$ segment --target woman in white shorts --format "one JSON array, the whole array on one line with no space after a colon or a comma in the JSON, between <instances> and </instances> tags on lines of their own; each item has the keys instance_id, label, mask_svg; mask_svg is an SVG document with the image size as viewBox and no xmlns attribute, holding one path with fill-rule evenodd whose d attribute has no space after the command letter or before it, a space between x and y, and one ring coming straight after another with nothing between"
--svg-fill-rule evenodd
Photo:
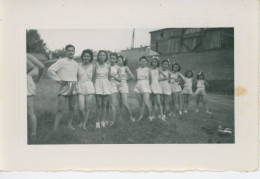
<instances>
[{"instance_id":1,"label":"woman in white shorts","mask_svg":"<svg viewBox=\"0 0 260 179\"><path fill-rule=\"evenodd\" d=\"M131 121L134 122L135 122L135 119L133 118L131 110L129 106L128 99L128 95L129 91L127 82L132 79L134 79L134 77L131 71L127 66L127 59L120 55L118 58L118 64L120 68L119 69L119 78L121 82L119 83L118 84L119 93L120 97L119 104L120 110L120 114L122 117L122 107L124 107L126 109Z\"/></svg>"},{"instance_id":2,"label":"woman in white shorts","mask_svg":"<svg viewBox=\"0 0 260 179\"><path fill-rule=\"evenodd\" d=\"M112 93L112 89L111 85L109 81L110 75L110 71L111 71L110 67L106 62L108 59L107 52L103 50L101 50L98 52L97 59L98 63L96 65L94 69L94 84L95 90L96 96L95 94L97 106L97 116L96 127L97 129L101 127L106 127L105 121L106 109L107 104L108 106L108 101L110 96Z\"/></svg>"},{"instance_id":3,"label":"woman in white shorts","mask_svg":"<svg viewBox=\"0 0 260 179\"><path fill-rule=\"evenodd\" d=\"M161 81L166 80L167 78L164 74L159 67L160 65L159 58L157 57L153 57L151 64L151 70L150 68L151 78L151 92L152 90L151 96L152 106L154 115L153 118L154 118L156 111L156 106L159 112L159 116L158 116L162 121L166 121L166 117L163 113L163 111L161 103L160 97L162 93L162 89L160 84L159 82L159 75L163 76L163 78L160 78Z\"/></svg>"},{"instance_id":4,"label":"woman in white shorts","mask_svg":"<svg viewBox=\"0 0 260 179\"><path fill-rule=\"evenodd\" d=\"M76 84L76 91L78 98L78 102L80 114L81 122L79 126L80 128L82 127L85 131L90 111L90 107L92 98L95 93L95 91L93 83L93 77L94 67L92 63L93 57L93 51L88 49L83 51L81 55L82 63L79 64L78 73L77 72L78 81Z\"/></svg>"},{"instance_id":5,"label":"woman in white shorts","mask_svg":"<svg viewBox=\"0 0 260 179\"><path fill-rule=\"evenodd\" d=\"M162 74L160 74L159 78L160 84L162 91L161 98L161 102L163 110L163 115L167 115L169 111L169 106L171 95L171 88L169 83L170 77L170 71L168 69L170 64L169 59L168 59L161 61L161 70ZM162 75L163 73L164 75L164 76Z\"/></svg>"},{"instance_id":6,"label":"woman in white shorts","mask_svg":"<svg viewBox=\"0 0 260 179\"><path fill-rule=\"evenodd\" d=\"M29 140L32 142L35 142L36 137L37 125L37 118L35 114L35 103L36 89L36 85L39 81L43 71L45 67L39 60L32 55L31 54L27 54L27 110L28 118L30 122L30 136Z\"/></svg>"},{"instance_id":7,"label":"woman in white shorts","mask_svg":"<svg viewBox=\"0 0 260 179\"><path fill-rule=\"evenodd\" d=\"M208 108L206 94L205 89L205 85L209 86L210 85L206 82L204 73L203 72L199 72L197 75L197 89L195 93L196 95L196 108L195 112L199 112L199 106L200 98L202 98L202 101L204 105L205 109L208 114L212 114L209 110Z\"/></svg>"},{"instance_id":8,"label":"woman in white shorts","mask_svg":"<svg viewBox=\"0 0 260 179\"><path fill-rule=\"evenodd\" d=\"M118 55L115 53L111 53L110 56L110 61L111 75L109 80L111 85L112 94L110 95L109 102L109 108L111 113L110 118L110 120L106 120L106 125L110 125L111 126L115 123L116 119L116 110L115 106L117 102L118 94L118 85L119 81L120 81L118 77L119 67L117 64L118 59Z\"/></svg>"},{"instance_id":9,"label":"woman in white shorts","mask_svg":"<svg viewBox=\"0 0 260 179\"><path fill-rule=\"evenodd\" d=\"M136 70L136 74L135 72L137 82L134 91L136 92L139 103L141 107L140 110L140 116L137 121L141 120L143 118L145 106L148 109L149 121L152 121L151 111L150 98L151 89L149 84L150 76L150 69L146 67L148 59L144 56L142 56L139 60L140 65Z\"/></svg>"},{"instance_id":10,"label":"woman in white shorts","mask_svg":"<svg viewBox=\"0 0 260 179\"><path fill-rule=\"evenodd\" d=\"M180 75L179 71L181 70L181 66L177 63L173 63L172 66L172 72L170 74L170 84L172 96L172 102L173 116L175 116L177 109L177 105L179 105L179 114L182 115L182 106L181 93L182 89L179 83L180 81Z\"/></svg>"}]
</instances>

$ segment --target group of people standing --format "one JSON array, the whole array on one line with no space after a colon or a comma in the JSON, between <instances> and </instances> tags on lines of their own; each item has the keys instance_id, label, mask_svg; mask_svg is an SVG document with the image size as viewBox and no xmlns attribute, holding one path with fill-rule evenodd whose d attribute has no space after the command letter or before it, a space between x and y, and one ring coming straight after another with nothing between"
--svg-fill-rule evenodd
<instances>
[{"instance_id":1,"label":"group of people standing","mask_svg":"<svg viewBox=\"0 0 260 179\"><path fill-rule=\"evenodd\" d=\"M138 121L142 119L144 115L145 108L147 108L149 121L151 121L156 117L164 121L169 117L173 117L178 113L181 115L188 112L188 107L190 95L193 94L192 89L194 82L193 75L195 74L190 70L186 71L184 75L180 73L181 67L178 63L173 63L170 70L170 63L167 59L160 62L158 57L153 57L151 63L151 67L147 68L148 59L144 56L140 57L139 62L139 66L134 74L131 71L127 66L127 59L121 55L115 53L111 53L109 58L106 51L100 50L97 55L97 63L92 63L93 59L93 52L88 49L83 51L81 55L82 63L78 63L73 60L76 48L72 45L67 45L66 48L67 57L59 60L48 68L48 73L51 78L61 85L58 94L58 110L55 117L54 131L58 130L59 122L63 117L68 105L69 115L68 128L73 130L75 129L72 124L73 120L75 103L78 101L79 111L81 122L79 125L81 128L86 129L90 111L90 107L93 96L95 96L97 113L96 122L96 129L114 125L116 121L116 104L118 100L121 117L123 108L127 111L129 118L132 122ZM32 138L36 136L37 119L34 112L34 107L35 85L39 80L44 67L38 60L30 55L27 55L27 81L28 117L32 121L31 134ZM128 95L129 91L128 84L129 80L136 80L135 90L140 107L140 116L136 119L134 118L128 103ZM212 113L208 110L205 89L205 85L208 85L204 78L204 72L197 73L197 90L195 94L197 95L196 112L199 112L199 101L202 99L207 113ZM185 81L183 90L180 85L180 80Z\"/></svg>"}]
</instances>

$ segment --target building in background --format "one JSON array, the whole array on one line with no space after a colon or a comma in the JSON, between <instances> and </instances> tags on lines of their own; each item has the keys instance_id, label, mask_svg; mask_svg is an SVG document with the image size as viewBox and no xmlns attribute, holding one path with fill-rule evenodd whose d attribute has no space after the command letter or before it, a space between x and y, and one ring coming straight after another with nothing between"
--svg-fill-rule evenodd
<instances>
[{"instance_id":1,"label":"building in background","mask_svg":"<svg viewBox=\"0 0 260 179\"><path fill-rule=\"evenodd\" d=\"M151 38L151 49L163 55L174 53L175 54L177 53L196 52L208 50L225 49L230 49L234 48L234 32L233 28L165 28L167 29L162 29L150 32Z\"/></svg>"},{"instance_id":2,"label":"building in background","mask_svg":"<svg viewBox=\"0 0 260 179\"><path fill-rule=\"evenodd\" d=\"M143 46L145 47L134 48L123 50L118 54L122 55L128 59L128 65L131 70L135 70L138 67L139 63L139 58L143 56L146 56L148 59L152 57L153 56L158 56L159 54L159 53L153 50L151 50L151 48L147 46Z\"/></svg>"},{"instance_id":3,"label":"building in background","mask_svg":"<svg viewBox=\"0 0 260 179\"><path fill-rule=\"evenodd\" d=\"M234 79L234 28L164 28L166 29L161 29L150 32L151 41L150 42L151 50L155 51L161 55L159 55L160 59L169 59L172 63L177 62L181 64L183 73L186 70L190 69L196 72L205 71L207 79Z\"/></svg>"}]
</instances>

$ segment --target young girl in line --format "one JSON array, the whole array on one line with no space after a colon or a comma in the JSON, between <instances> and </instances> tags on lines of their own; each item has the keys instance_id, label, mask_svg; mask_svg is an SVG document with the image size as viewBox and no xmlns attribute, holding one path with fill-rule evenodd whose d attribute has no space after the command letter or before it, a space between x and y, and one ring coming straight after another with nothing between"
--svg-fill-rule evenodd
<instances>
[{"instance_id":1,"label":"young girl in line","mask_svg":"<svg viewBox=\"0 0 260 179\"><path fill-rule=\"evenodd\" d=\"M184 113L187 113L188 111L189 99L190 97L193 93L192 89L193 79L193 75L194 75L193 71L189 70L188 69L185 73L185 78L181 73L180 75L184 82L184 87L182 91L183 97L183 105Z\"/></svg>"},{"instance_id":2,"label":"young girl in line","mask_svg":"<svg viewBox=\"0 0 260 179\"><path fill-rule=\"evenodd\" d=\"M169 110L169 106L171 95L171 88L169 83L170 77L170 71L168 69L170 64L169 59L166 59L161 62L161 72L159 78L160 85L162 90L161 97L161 102L163 110L163 114L165 117L167 113L168 115ZM164 75L164 76L162 75L163 73Z\"/></svg>"},{"instance_id":3,"label":"young girl in line","mask_svg":"<svg viewBox=\"0 0 260 179\"><path fill-rule=\"evenodd\" d=\"M96 128L105 127L105 122L106 106L108 105L108 101L110 96L112 93L112 89L111 85L109 81L110 75L110 71L111 71L110 67L106 62L108 58L107 52L103 50L101 50L98 52L97 59L98 63L96 65L94 69L94 84L96 95L95 94L97 106L97 115Z\"/></svg>"},{"instance_id":4,"label":"young girl in line","mask_svg":"<svg viewBox=\"0 0 260 179\"><path fill-rule=\"evenodd\" d=\"M34 142L36 138L37 122L37 118L35 114L35 103L36 89L36 85L39 81L45 67L39 60L32 55L31 54L27 54L27 110L28 118L30 122L30 128L31 132L29 140L30 140L33 142Z\"/></svg>"},{"instance_id":5,"label":"young girl in line","mask_svg":"<svg viewBox=\"0 0 260 179\"><path fill-rule=\"evenodd\" d=\"M82 63L79 64L79 66L77 75L78 81L76 84L76 91L78 98L79 112L81 120L81 122L79 126L80 128L82 127L85 131L90 111L90 106L92 98L95 93L95 91L93 83L93 77L94 67L92 63L93 59L93 52L88 49L83 51L81 55Z\"/></svg>"},{"instance_id":6,"label":"young girl in line","mask_svg":"<svg viewBox=\"0 0 260 179\"><path fill-rule=\"evenodd\" d=\"M203 72L199 72L197 75L197 89L195 93L196 95L196 108L195 112L199 112L199 102L201 97L202 99L202 101L204 105L205 109L208 114L212 114L209 110L207 105L207 101L205 89L205 85L209 86L210 85L206 82L204 73Z\"/></svg>"},{"instance_id":7,"label":"young girl in line","mask_svg":"<svg viewBox=\"0 0 260 179\"><path fill-rule=\"evenodd\" d=\"M180 78L180 74L181 66L177 63L173 63L172 66L172 72L170 74L170 84L172 95L172 103L173 115L174 117L177 111L177 105L179 105L179 114L182 115L182 107L181 92L182 90L180 84L179 86Z\"/></svg>"},{"instance_id":8,"label":"young girl in line","mask_svg":"<svg viewBox=\"0 0 260 179\"><path fill-rule=\"evenodd\" d=\"M162 94L162 90L161 86L159 82L160 81L167 80L166 74L162 73L161 69L157 68L160 66L159 59L158 57L153 57L151 64L152 68L150 70L151 75L150 73L151 78L150 80L151 92L152 90L151 96L152 106L154 114L156 113L156 107L158 108L159 112L159 118L164 121L166 121L166 117L163 112L162 105L161 107L160 95ZM160 80L159 79L159 75L160 75L164 78L160 78ZM154 118L153 116L152 118Z\"/></svg>"},{"instance_id":9,"label":"young girl in line","mask_svg":"<svg viewBox=\"0 0 260 179\"><path fill-rule=\"evenodd\" d=\"M111 113L110 117L110 121L107 121L106 124L111 126L115 123L116 119L116 109L115 107L118 96L118 82L120 82L120 79L118 78L119 66L117 65L118 59L118 55L115 53L111 53L110 56L110 61L111 75L109 80L111 85L112 91L112 93L109 99L109 106Z\"/></svg>"},{"instance_id":10,"label":"young girl in line","mask_svg":"<svg viewBox=\"0 0 260 179\"><path fill-rule=\"evenodd\" d=\"M133 74L127 66L127 59L120 55L118 58L118 64L120 68L119 69L119 78L121 81L118 85L119 92L120 96L119 104L120 108L120 116L122 116L122 107L125 107L129 115L131 121L134 122L135 122L135 119L133 118L131 110L128 103L128 95L129 91L127 81L128 81L134 78Z\"/></svg>"},{"instance_id":11,"label":"young girl in line","mask_svg":"<svg viewBox=\"0 0 260 179\"><path fill-rule=\"evenodd\" d=\"M150 72L149 68L146 67L148 59L144 56L142 56L139 60L140 66L136 69L136 73L135 74L137 82L134 91L136 92L137 96L137 98L141 107L140 112L140 116L137 121L139 121L143 118L145 106L148 109L149 121L152 121L151 110L150 99L150 95L151 91L149 83L150 77Z\"/></svg>"}]
</instances>

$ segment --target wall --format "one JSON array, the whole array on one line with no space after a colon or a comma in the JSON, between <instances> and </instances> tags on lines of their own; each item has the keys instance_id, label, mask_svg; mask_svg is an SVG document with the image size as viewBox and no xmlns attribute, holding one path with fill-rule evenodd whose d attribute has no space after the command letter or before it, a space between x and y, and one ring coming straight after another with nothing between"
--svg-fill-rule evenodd
<instances>
[{"instance_id":1,"label":"wall","mask_svg":"<svg viewBox=\"0 0 260 179\"><path fill-rule=\"evenodd\" d=\"M181 73L182 72L183 74L186 70L190 69L197 73L200 71L204 72L208 80L216 80L214 79L223 80L221 79L228 80L234 80L234 51L232 50L211 50L213 51L196 52L190 53L186 53L171 55L166 55L160 56L160 62L161 60L169 58L172 64L174 61L179 63L182 67ZM139 64L139 60L140 56L138 56L132 55L134 56L129 55L128 60L129 58L128 65L132 72L134 72L136 68L137 68ZM150 61L149 59L148 66L150 66Z\"/></svg>"}]
</instances>

